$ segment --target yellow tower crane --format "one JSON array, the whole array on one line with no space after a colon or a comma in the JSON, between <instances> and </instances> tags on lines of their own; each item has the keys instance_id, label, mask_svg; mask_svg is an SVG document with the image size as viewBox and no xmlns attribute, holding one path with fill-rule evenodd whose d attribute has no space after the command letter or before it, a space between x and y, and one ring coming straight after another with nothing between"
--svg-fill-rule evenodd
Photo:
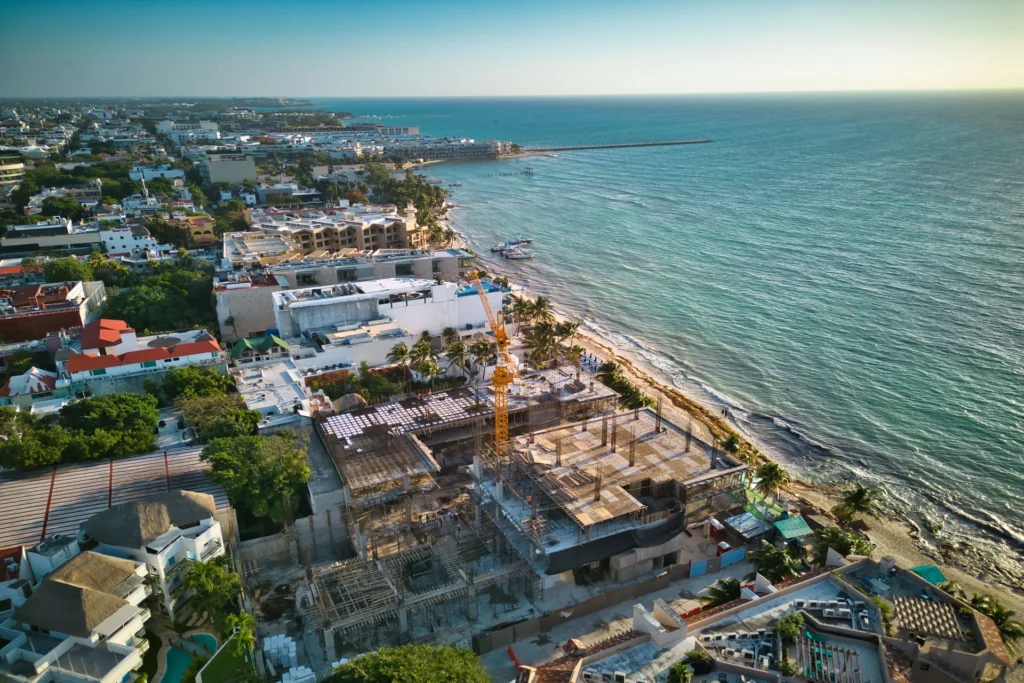
<instances>
[{"instance_id":1,"label":"yellow tower crane","mask_svg":"<svg viewBox=\"0 0 1024 683\"><path fill-rule=\"evenodd\" d=\"M510 342L504 323L504 316L496 316L491 308L478 272L474 270L469 276L474 283L486 314L498 348L497 363L492 379L494 387L495 426L494 443L495 453L500 457L506 456L509 438L509 423L508 400L509 388L519 376L509 350Z\"/></svg>"}]
</instances>

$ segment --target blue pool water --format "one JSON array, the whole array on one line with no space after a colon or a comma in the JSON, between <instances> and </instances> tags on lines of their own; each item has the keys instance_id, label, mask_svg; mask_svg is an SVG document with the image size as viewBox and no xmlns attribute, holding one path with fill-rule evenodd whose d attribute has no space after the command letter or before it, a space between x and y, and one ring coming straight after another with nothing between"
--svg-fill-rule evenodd
<instances>
[{"instance_id":1,"label":"blue pool water","mask_svg":"<svg viewBox=\"0 0 1024 683\"><path fill-rule=\"evenodd\" d=\"M179 647L171 647L167 654L167 666L160 683L180 683L186 670L197 652L206 657L212 656L217 647L217 639L211 634L202 633L191 636L184 644L188 651L184 650ZM190 644L188 640L198 643L200 647Z\"/></svg>"}]
</instances>

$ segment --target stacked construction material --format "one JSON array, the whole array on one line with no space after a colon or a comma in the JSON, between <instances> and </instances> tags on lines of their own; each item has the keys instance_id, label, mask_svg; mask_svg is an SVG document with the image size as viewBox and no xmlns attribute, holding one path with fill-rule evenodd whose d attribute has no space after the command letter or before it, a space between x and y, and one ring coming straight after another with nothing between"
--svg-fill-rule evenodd
<instances>
[{"instance_id":1,"label":"stacked construction material","mask_svg":"<svg viewBox=\"0 0 1024 683\"><path fill-rule=\"evenodd\" d=\"M283 674L281 683L316 683L315 675L311 668L303 666L291 668Z\"/></svg>"},{"instance_id":2,"label":"stacked construction material","mask_svg":"<svg viewBox=\"0 0 1024 683\"><path fill-rule=\"evenodd\" d=\"M267 637L264 641L263 648L266 658L274 665L282 670L297 666L297 649L295 641L292 638L282 634Z\"/></svg>"}]
</instances>

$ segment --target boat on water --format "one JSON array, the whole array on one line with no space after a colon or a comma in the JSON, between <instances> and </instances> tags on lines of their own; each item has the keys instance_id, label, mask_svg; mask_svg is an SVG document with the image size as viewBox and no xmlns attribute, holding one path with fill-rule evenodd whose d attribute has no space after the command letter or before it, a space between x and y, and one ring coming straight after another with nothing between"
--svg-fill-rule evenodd
<instances>
[{"instance_id":1,"label":"boat on water","mask_svg":"<svg viewBox=\"0 0 1024 683\"><path fill-rule=\"evenodd\" d=\"M511 247L506 243L500 243L491 247L491 253L503 253Z\"/></svg>"},{"instance_id":2,"label":"boat on water","mask_svg":"<svg viewBox=\"0 0 1024 683\"><path fill-rule=\"evenodd\" d=\"M449 187L461 187L463 183L459 182L452 182L454 183L449 183Z\"/></svg>"},{"instance_id":3,"label":"boat on water","mask_svg":"<svg viewBox=\"0 0 1024 683\"><path fill-rule=\"evenodd\" d=\"M512 238L506 243L507 245L514 246L533 243L533 238L520 235L517 235Z\"/></svg>"},{"instance_id":4,"label":"boat on water","mask_svg":"<svg viewBox=\"0 0 1024 683\"><path fill-rule=\"evenodd\" d=\"M533 259L533 253L518 247L506 250L503 254L506 259L513 260L518 260Z\"/></svg>"}]
</instances>

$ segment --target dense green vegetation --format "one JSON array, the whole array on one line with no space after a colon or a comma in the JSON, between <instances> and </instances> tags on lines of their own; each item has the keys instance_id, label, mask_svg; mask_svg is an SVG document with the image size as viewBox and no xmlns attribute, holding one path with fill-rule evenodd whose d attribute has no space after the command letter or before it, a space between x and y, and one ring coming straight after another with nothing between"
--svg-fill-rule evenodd
<instances>
[{"instance_id":1,"label":"dense green vegetation","mask_svg":"<svg viewBox=\"0 0 1024 683\"><path fill-rule=\"evenodd\" d=\"M781 639L786 642L795 642L800 633L804 621L802 612L797 611L785 615L779 618L776 623L776 628Z\"/></svg>"},{"instance_id":2,"label":"dense green vegetation","mask_svg":"<svg viewBox=\"0 0 1024 683\"><path fill-rule=\"evenodd\" d=\"M155 434L158 423L157 401L154 397L131 394L110 394L75 401L67 405L56 415L37 419L26 413L16 413L12 408L0 408L0 433L6 438L0 442L0 466L25 469L68 462L88 461L103 458L119 457L152 451L155 447Z\"/></svg>"},{"instance_id":3,"label":"dense green vegetation","mask_svg":"<svg viewBox=\"0 0 1024 683\"><path fill-rule=\"evenodd\" d=\"M616 363L609 361L599 365L597 376L598 380L620 394L620 405L625 408L634 409L653 405L653 399L640 391L636 385L621 374L621 370Z\"/></svg>"},{"instance_id":4,"label":"dense green vegetation","mask_svg":"<svg viewBox=\"0 0 1024 683\"><path fill-rule=\"evenodd\" d=\"M85 281L101 280L107 287L128 287L137 283L141 278L121 262L107 258L99 252L92 252L87 261L80 261L73 257L67 257L47 260L43 267L47 282L60 282L80 280Z\"/></svg>"},{"instance_id":5,"label":"dense green vegetation","mask_svg":"<svg viewBox=\"0 0 1024 683\"><path fill-rule=\"evenodd\" d=\"M325 679L325 683L392 683L396 681L415 681L419 683L489 683L491 678L470 649L446 646L438 647L423 645L403 645L405 646L383 648L360 655L338 668Z\"/></svg>"},{"instance_id":6,"label":"dense green vegetation","mask_svg":"<svg viewBox=\"0 0 1024 683\"><path fill-rule=\"evenodd\" d=\"M1017 644L1020 640L1024 640L1024 623L1017 619L1015 612L1008 609L996 598L988 593L972 595L971 605L980 612L991 618L998 629L1002 639L1011 652L1017 653Z\"/></svg>"},{"instance_id":7,"label":"dense green vegetation","mask_svg":"<svg viewBox=\"0 0 1024 683\"><path fill-rule=\"evenodd\" d=\"M181 398L205 397L222 395L234 390L235 386L231 377L215 369L189 365L181 368L172 369L163 375L162 390L164 396L168 401L173 402Z\"/></svg>"},{"instance_id":8,"label":"dense green vegetation","mask_svg":"<svg viewBox=\"0 0 1024 683\"><path fill-rule=\"evenodd\" d=\"M211 464L210 478L224 488L233 506L239 512L241 524L243 516L281 523L298 508L302 494L300 489L308 479L310 471L306 461L306 442L289 435L275 435L270 437L244 436L213 439L200 456Z\"/></svg>"},{"instance_id":9,"label":"dense green vegetation","mask_svg":"<svg viewBox=\"0 0 1024 683\"><path fill-rule=\"evenodd\" d=\"M395 179L382 164L366 164L367 180L375 200L396 205L402 210L410 200L417 211L417 222L428 229L431 242L441 242L451 237L446 235L440 225L437 214L442 207L447 196L447 190L440 186L429 183L421 176L414 174L411 169L407 169L403 179Z\"/></svg>"},{"instance_id":10,"label":"dense green vegetation","mask_svg":"<svg viewBox=\"0 0 1024 683\"><path fill-rule=\"evenodd\" d=\"M748 560L752 566L753 570L745 579L752 580L756 578L756 574L760 574L774 584L797 575L801 567L800 561L793 557L787 547L777 547L763 540L759 547L748 554Z\"/></svg>"},{"instance_id":11,"label":"dense green vegetation","mask_svg":"<svg viewBox=\"0 0 1024 683\"><path fill-rule=\"evenodd\" d=\"M153 267L152 272L136 286L109 293L104 310L104 317L123 320L140 334L153 334L177 329L205 327L216 329L217 325L212 298L212 269L187 258L179 264L159 264Z\"/></svg>"},{"instance_id":12,"label":"dense green vegetation","mask_svg":"<svg viewBox=\"0 0 1024 683\"><path fill-rule=\"evenodd\" d=\"M815 532L815 544L814 563L821 566L825 566L829 547L835 550L843 557L852 554L869 556L873 547L863 538L856 533L848 532L836 527L831 527Z\"/></svg>"},{"instance_id":13,"label":"dense green vegetation","mask_svg":"<svg viewBox=\"0 0 1024 683\"><path fill-rule=\"evenodd\" d=\"M205 611L220 631L224 633L227 620L237 607L235 598L241 590L241 583L237 574L230 571L230 559L225 554L206 562L194 562L185 580L186 589L194 590L195 611L201 614Z\"/></svg>"},{"instance_id":14,"label":"dense green vegetation","mask_svg":"<svg viewBox=\"0 0 1024 683\"><path fill-rule=\"evenodd\" d=\"M215 439L255 435L261 417L260 412L248 410L239 394L222 394L179 396L175 404L176 408L182 413L185 423L196 431L197 439L200 443L208 443Z\"/></svg>"},{"instance_id":15,"label":"dense green vegetation","mask_svg":"<svg viewBox=\"0 0 1024 683\"><path fill-rule=\"evenodd\" d=\"M706 603L710 606L717 606L731 602L740 598L742 587L739 580L734 578L723 578L716 581L712 586L707 589L705 596L701 597L700 601Z\"/></svg>"}]
</instances>

